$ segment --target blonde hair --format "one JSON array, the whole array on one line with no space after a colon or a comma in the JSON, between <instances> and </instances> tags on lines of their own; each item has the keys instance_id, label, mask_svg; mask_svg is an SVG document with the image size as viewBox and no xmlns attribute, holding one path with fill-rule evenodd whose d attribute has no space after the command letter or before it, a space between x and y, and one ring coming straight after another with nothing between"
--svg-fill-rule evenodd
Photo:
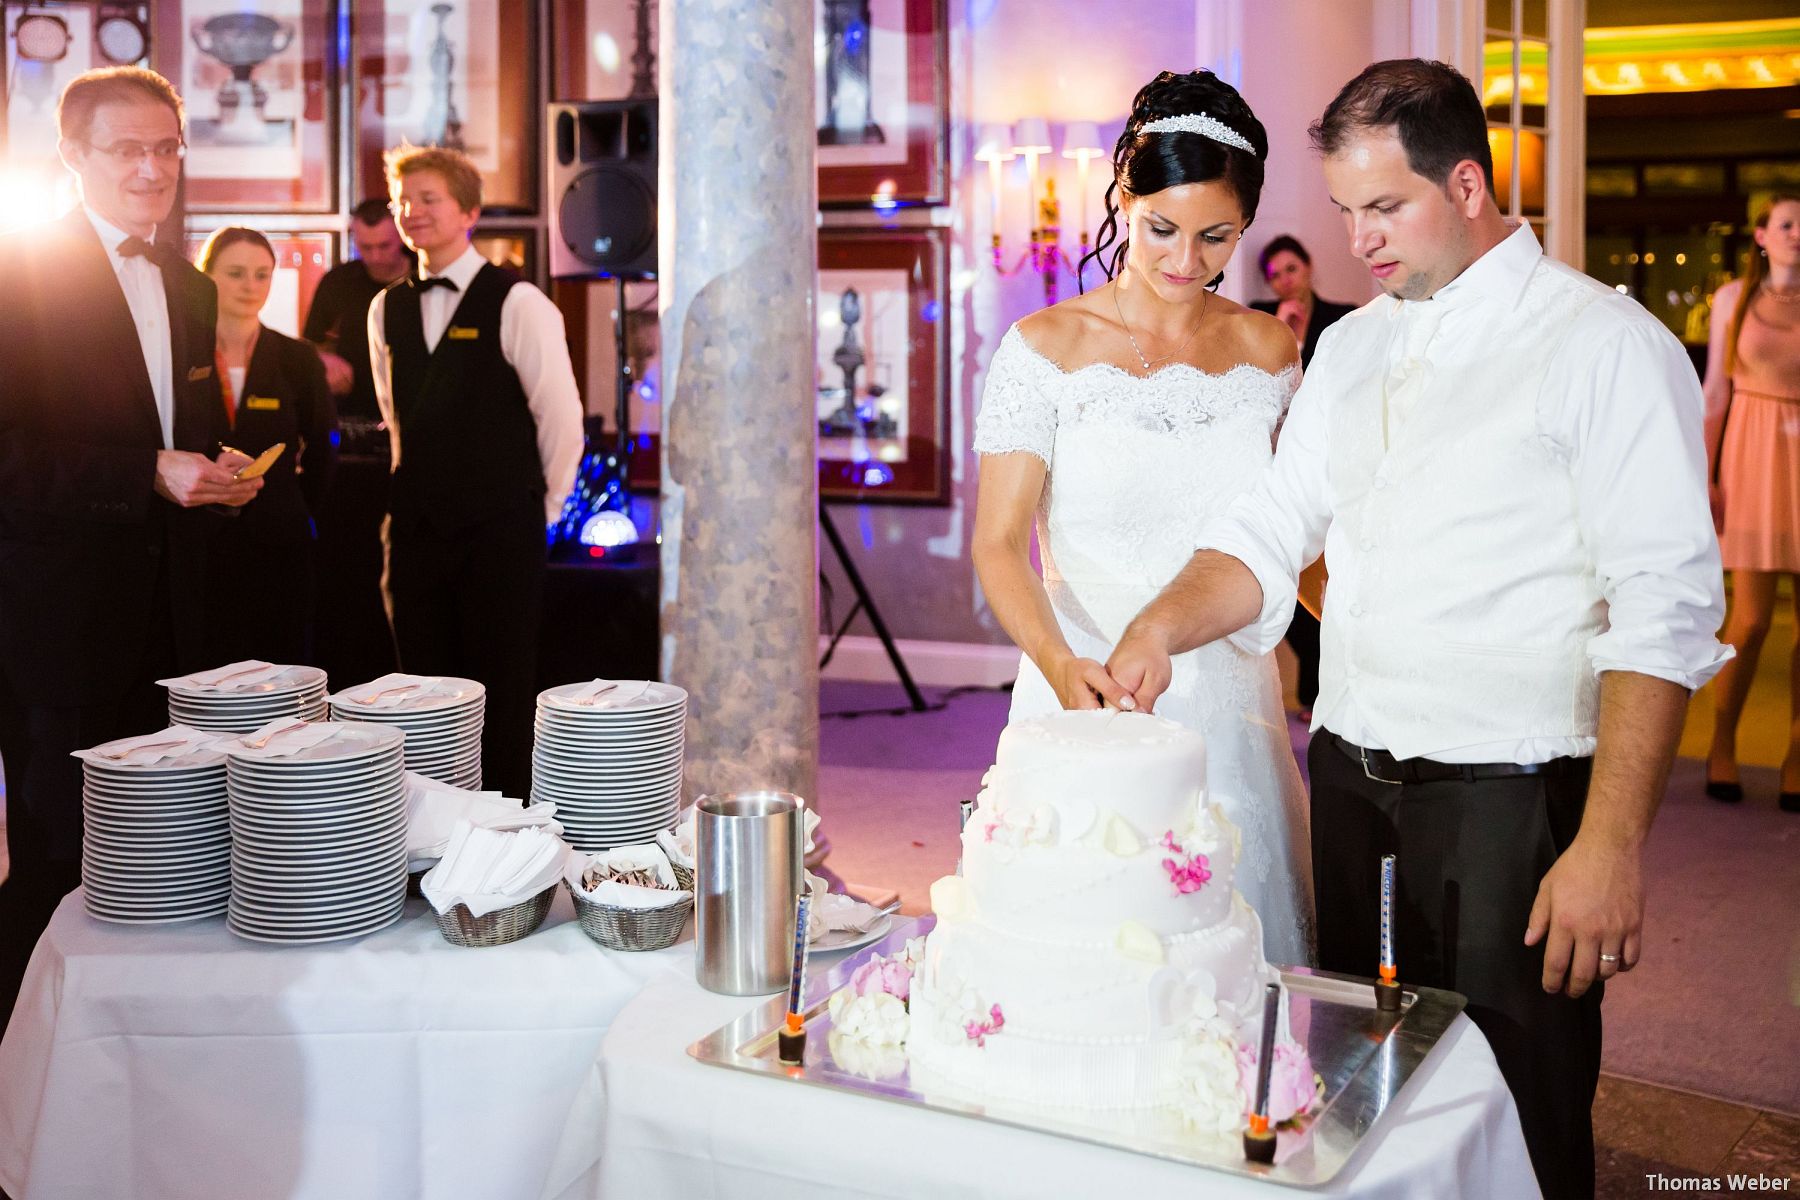
<instances>
[{"instance_id":1,"label":"blonde hair","mask_svg":"<svg viewBox=\"0 0 1800 1200\"><path fill-rule=\"evenodd\" d=\"M177 92L167 79L153 71L134 66L116 66L86 71L74 78L64 87L57 106L56 117L59 138L84 143L91 129L96 109L102 104L154 102L166 106L175 114L179 128L185 130L185 108Z\"/></svg>"},{"instance_id":2,"label":"blonde hair","mask_svg":"<svg viewBox=\"0 0 1800 1200\"><path fill-rule=\"evenodd\" d=\"M1768 273L1766 254L1758 248L1750 257L1728 327L1725 344L1724 370L1728 377L1737 366L1737 349L1740 332L1754 295L1766 280ZM1770 197L1757 216L1755 223L1757 229L1766 231L1774 209L1782 203L1800 203L1800 193L1776 193Z\"/></svg>"},{"instance_id":3,"label":"blonde hair","mask_svg":"<svg viewBox=\"0 0 1800 1200\"><path fill-rule=\"evenodd\" d=\"M386 150L382 158L391 194L404 176L425 171L435 172L443 178L452 196L465 213L481 207L482 195L481 174L469 157L459 151L442 147L402 145Z\"/></svg>"}]
</instances>

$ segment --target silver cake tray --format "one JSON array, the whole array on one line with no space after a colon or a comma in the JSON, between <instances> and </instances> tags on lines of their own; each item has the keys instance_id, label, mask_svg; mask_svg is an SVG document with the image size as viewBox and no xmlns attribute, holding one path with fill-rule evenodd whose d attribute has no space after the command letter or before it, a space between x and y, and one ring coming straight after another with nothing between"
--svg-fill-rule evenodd
<instances>
[{"instance_id":1,"label":"silver cake tray","mask_svg":"<svg viewBox=\"0 0 1800 1200\"><path fill-rule=\"evenodd\" d=\"M903 1050L833 1037L827 1001L871 955L897 953L908 938L929 930L933 917L897 922L887 936L832 965L819 967L809 973L805 1064L798 1068L779 1062L775 1036L785 1017L786 996L780 994L688 1047L688 1053L703 1063L1052 1134L1098 1145L1298 1187L1315 1187L1334 1178L1433 1050L1467 1001L1458 993L1428 988L1406 988L1400 1013L1381 1013L1375 1006L1371 980L1300 968L1283 969L1280 976L1288 992L1290 1029L1306 1047L1325 1094L1310 1114L1280 1129L1274 1165L1252 1164L1243 1158L1241 1138L1205 1132L1186 1125L1172 1109L1110 1114L1017 1105L960 1094L910 1068Z\"/></svg>"}]
</instances>

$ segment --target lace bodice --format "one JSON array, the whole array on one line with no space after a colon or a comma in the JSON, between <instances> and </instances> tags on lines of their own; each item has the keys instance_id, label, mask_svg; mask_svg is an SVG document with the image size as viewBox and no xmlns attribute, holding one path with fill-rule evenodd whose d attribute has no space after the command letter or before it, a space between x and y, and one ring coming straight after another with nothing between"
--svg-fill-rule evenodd
<instances>
[{"instance_id":1,"label":"lace bodice","mask_svg":"<svg viewBox=\"0 0 1800 1200\"><path fill-rule=\"evenodd\" d=\"M1071 650L1104 662L1126 625L1188 561L1202 526L1253 484L1271 457L1273 433L1299 380L1297 367L1273 374L1247 363L1215 375L1181 363L1140 377L1106 363L1065 371L1030 347L1015 325L1004 336L991 362L973 446L979 454L1029 452L1043 460L1049 471L1036 515L1046 590ZM1278 677L1271 656L1251 656L1221 640L1176 658L1170 685L1156 711L1208 737L1208 796L1222 805L1244 836L1237 883L1263 920L1268 955L1274 962L1307 962L1311 944L1311 894L1304 800L1281 712ZM1026 658L1014 691L1012 719L1022 719L1057 707L1054 691Z\"/></svg>"},{"instance_id":2,"label":"lace bodice","mask_svg":"<svg viewBox=\"0 0 1800 1200\"><path fill-rule=\"evenodd\" d=\"M1201 526L1250 485L1270 459L1272 434L1298 381L1296 367L1275 375L1248 363L1216 375L1179 363L1140 377L1103 362L1066 372L1032 348L1014 325L1003 338L992 361L976 427L975 450L982 455L1024 451L1037 455L1049 467L1049 480L1039 504L1039 532L1047 579L1075 582L1161 587L1187 562Z\"/></svg>"}]
</instances>

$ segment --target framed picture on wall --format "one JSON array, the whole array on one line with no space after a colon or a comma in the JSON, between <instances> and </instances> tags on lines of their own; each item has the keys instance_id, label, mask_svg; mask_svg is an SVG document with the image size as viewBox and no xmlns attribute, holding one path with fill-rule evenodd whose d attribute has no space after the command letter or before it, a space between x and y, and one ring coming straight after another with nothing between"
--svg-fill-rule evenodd
<instances>
[{"instance_id":1,"label":"framed picture on wall","mask_svg":"<svg viewBox=\"0 0 1800 1200\"><path fill-rule=\"evenodd\" d=\"M483 211L498 213L536 212L539 132L535 53L539 5L526 0L357 0L354 12L356 28L356 123L360 148L360 189L365 196L384 193L382 151L402 143L449 146L467 153L483 175Z\"/></svg>"},{"instance_id":2,"label":"framed picture on wall","mask_svg":"<svg viewBox=\"0 0 1800 1200\"><path fill-rule=\"evenodd\" d=\"M270 294L261 315L262 324L295 338L300 337L304 318L320 280L337 262L338 235L327 232L264 232L270 242L277 259ZM199 229L201 222L190 222L187 250L190 260L198 262L200 252L211 231ZM219 224L246 224L234 221Z\"/></svg>"},{"instance_id":3,"label":"framed picture on wall","mask_svg":"<svg viewBox=\"0 0 1800 1200\"><path fill-rule=\"evenodd\" d=\"M179 89L187 109L186 207L193 212L330 212L335 205L335 98L338 80L331 41L336 5L330 0L181 0L156 7L153 62Z\"/></svg>"},{"instance_id":4,"label":"framed picture on wall","mask_svg":"<svg viewBox=\"0 0 1800 1200\"><path fill-rule=\"evenodd\" d=\"M471 236L471 243L478 253L489 262L511 271L525 280L535 282L536 259L533 230L501 230L478 227Z\"/></svg>"},{"instance_id":5,"label":"framed picture on wall","mask_svg":"<svg viewBox=\"0 0 1800 1200\"><path fill-rule=\"evenodd\" d=\"M948 49L945 0L815 0L818 65L816 76L819 195L821 205L863 207L889 200L904 203L943 203L947 198Z\"/></svg>"},{"instance_id":6,"label":"framed picture on wall","mask_svg":"<svg viewBox=\"0 0 1800 1200\"><path fill-rule=\"evenodd\" d=\"M948 230L933 227L902 229L825 229L820 232L816 302L818 326L814 397L819 433L820 494L830 498L939 504L948 500Z\"/></svg>"}]
</instances>

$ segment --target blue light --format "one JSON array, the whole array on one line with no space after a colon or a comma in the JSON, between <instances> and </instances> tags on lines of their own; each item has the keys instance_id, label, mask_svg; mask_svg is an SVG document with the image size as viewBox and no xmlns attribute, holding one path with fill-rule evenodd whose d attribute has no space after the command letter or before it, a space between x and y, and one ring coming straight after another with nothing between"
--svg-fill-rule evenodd
<instances>
[{"instance_id":1,"label":"blue light","mask_svg":"<svg viewBox=\"0 0 1800 1200\"><path fill-rule=\"evenodd\" d=\"M866 487L880 487L892 481L893 473L891 469L881 463L870 463L862 472L862 485Z\"/></svg>"},{"instance_id":2,"label":"blue light","mask_svg":"<svg viewBox=\"0 0 1800 1200\"><path fill-rule=\"evenodd\" d=\"M849 24L844 31L843 42L846 52L853 54L860 50L867 39L867 26L858 20Z\"/></svg>"},{"instance_id":3,"label":"blue light","mask_svg":"<svg viewBox=\"0 0 1800 1200\"><path fill-rule=\"evenodd\" d=\"M934 298L925 303L921 311L921 318L928 323L936 323L942 315L942 303Z\"/></svg>"}]
</instances>

